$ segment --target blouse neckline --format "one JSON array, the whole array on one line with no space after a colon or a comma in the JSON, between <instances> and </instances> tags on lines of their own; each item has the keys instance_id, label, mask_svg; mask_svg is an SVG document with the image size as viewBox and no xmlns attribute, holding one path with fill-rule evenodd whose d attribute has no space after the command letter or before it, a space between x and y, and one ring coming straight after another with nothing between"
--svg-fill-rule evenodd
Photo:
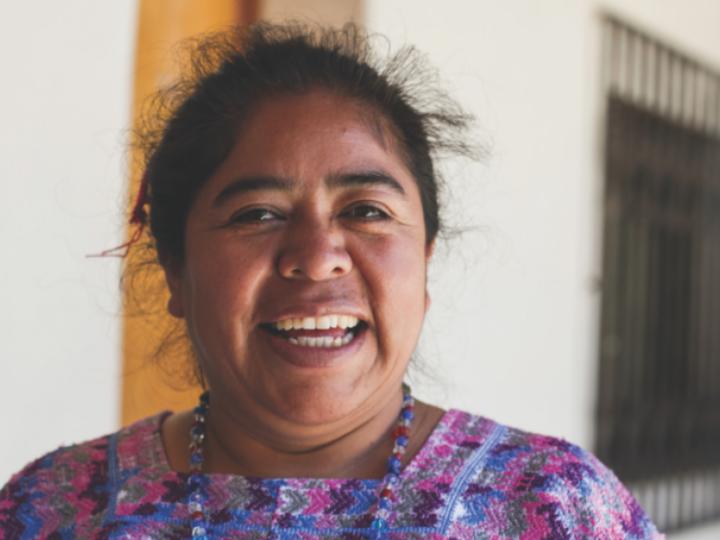
<instances>
[{"instance_id":1,"label":"blouse neckline","mask_svg":"<svg viewBox=\"0 0 720 540\"><path fill-rule=\"evenodd\" d=\"M412 474L420 468L420 464L430 459L434 449L442 442L443 433L447 432L458 417L466 414L453 408L445 411L419 450L401 471L401 477ZM147 422L153 428L147 435L146 442L153 455L153 464L164 472L177 475L185 474L174 470L170 465L162 440L161 427L166 418L171 415L172 411L164 411L156 415L140 421L140 423ZM251 479L256 482L281 480L299 484L311 482L314 486L319 482L328 481L333 483L358 482L373 484L379 483L382 479L363 479L339 477L316 478L310 477L260 477L240 475L228 473L204 473L210 479L222 480L239 479ZM122 462L122 456L118 456Z\"/></svg>"}]
</instances>

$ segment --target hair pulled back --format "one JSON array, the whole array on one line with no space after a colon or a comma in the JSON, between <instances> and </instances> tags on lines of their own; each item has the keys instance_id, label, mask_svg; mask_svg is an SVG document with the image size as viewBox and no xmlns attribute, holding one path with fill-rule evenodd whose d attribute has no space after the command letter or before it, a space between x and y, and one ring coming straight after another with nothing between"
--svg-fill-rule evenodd
<instances>
[{"instance_id":1,"label":"hair pulled back","mask_svg":"<svg viewBox=\"0 0 720 540\"><path fill-rule=\"evenodd\" d=\"M188 213L199 189L229 154L245 120L260 101L277 96L304 93L314 89L324 89L360 102L382 120L419 188L428 243L434 240L441 228L439 204L440 179L433 160L440 154L472 154L464 135L472 119L436 86L435 75L415 49L407 47L381 58L373 50L371 43L375 39L353 24L339 29L328 29L296 23L281 25L260 23L205 37L191 44L183 76L176 84L156 94L137 140L143 154L144 177L139 204L150 203L150 229L160 261L182 263L184 259L185 227Z\"/></svg>"}]
</instances>

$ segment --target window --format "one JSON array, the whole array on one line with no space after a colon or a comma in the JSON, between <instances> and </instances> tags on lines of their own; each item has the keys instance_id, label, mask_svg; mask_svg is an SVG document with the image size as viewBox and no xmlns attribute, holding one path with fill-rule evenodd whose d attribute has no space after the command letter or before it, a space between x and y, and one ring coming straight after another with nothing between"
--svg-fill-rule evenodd
<instances>
[{"instance_id":1,"label":"window","mask_svg":"<svg viewBox=\"0 0 720 540\"><path fill-rule=\"evenodd\" d=\"M662 531L673 530L720 516L720 74L610 16L604 20L604 32L606 111L604 252L596 452L631 488Z\"/></svg>"}]
</instances>

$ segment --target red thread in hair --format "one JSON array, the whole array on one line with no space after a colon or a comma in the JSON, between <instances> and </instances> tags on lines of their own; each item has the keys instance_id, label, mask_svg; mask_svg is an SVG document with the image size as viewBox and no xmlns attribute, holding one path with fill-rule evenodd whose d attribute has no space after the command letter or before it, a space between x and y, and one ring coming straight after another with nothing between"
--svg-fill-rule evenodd
<instances>
[{"instance_id":1,"label":"red thread in hair","mask_svg":"<svg viewBox=\"0 0 720 540\"><path fill-rule=\"evenodd\" d=\"M146 225L148 216L145 207L147 199L148 176L146 172L142 178L131 213L129 224L135 227L130 239L126 242L113 248L105 250L97 254L92 254L86 256L88 257L113 257L126 258L131 247L139 241Z\"/></svg>"}]
</instances>

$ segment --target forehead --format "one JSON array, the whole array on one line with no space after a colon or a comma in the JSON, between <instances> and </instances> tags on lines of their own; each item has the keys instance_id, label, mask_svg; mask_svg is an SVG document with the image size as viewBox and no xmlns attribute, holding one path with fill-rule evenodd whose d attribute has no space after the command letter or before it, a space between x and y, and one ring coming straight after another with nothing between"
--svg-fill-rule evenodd
<instances>
[{"instance_id":1,"label":"forehead","mask_svg":"<svg viewBox=\"0 0 720 540\"><path fill-rule=\"evenodd\" d=\"M315 90L299 95L284 95L263 99L254 106L239 128L235 143L228 157L213 176L218 177L269 174L295 179L320 176L352 168L382 169L394 176L398 176L414 182L399 152L385 120L368 106L358 101L323 90Z\"/></svg>"},{"instance_id":2,"label":"forehead","mask_svg":"<svg viewBox=\"0 0 720 540\"><path fill-rule=\"evenodd\" d=\"M389 143L394 140L388 122L375 107L358 99L354 99L322 88L318 88L299 94L282 94L259 100L251 108L241 129L240 136L250 130L281 128L281 133L276 130L273 134L276 138L284 132L288 137L293 134L324 130L337 130L350 133L360 131L374 139L377 144L386 150L390 150Z\"/></svg>"}]
</instances>

